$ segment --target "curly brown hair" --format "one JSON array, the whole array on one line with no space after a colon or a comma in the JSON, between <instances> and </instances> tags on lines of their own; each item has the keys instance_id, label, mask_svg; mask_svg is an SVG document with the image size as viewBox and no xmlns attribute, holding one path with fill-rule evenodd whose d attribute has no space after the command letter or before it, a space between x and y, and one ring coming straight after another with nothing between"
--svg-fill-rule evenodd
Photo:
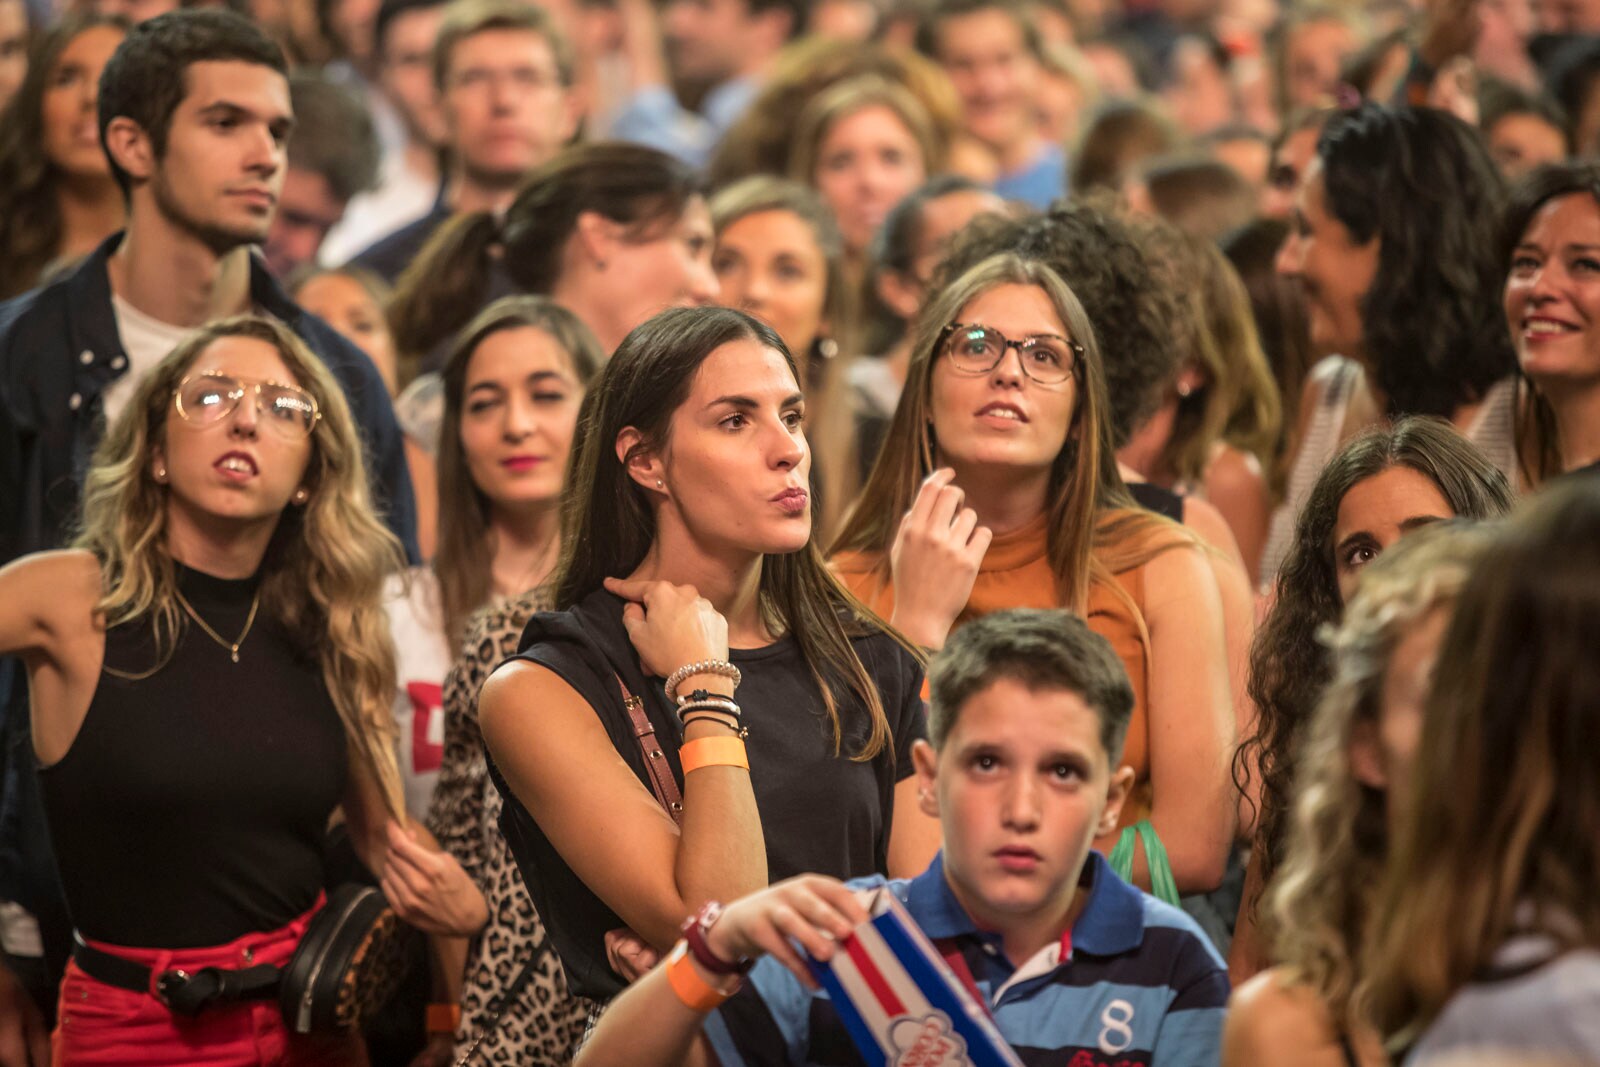
<instances>
[{"instance_id":1,"label":"curly brown hair","mask_svg":"<svg viewBox=\"0 0 1600 1067\"><path fill-rule=\"evenodd\" d=\"M1503 516L1513 505L1513 494L1503 474L1447 422L1433 417L1409 417L1372 429L1346 444L1328 463L1314 485L1296 523L1294 540L1276 581L1274 605L1257 633L1251 652L1248 691L1258 710L1257 729L1236 750L1233 771L1236 785L1248 796L1248 784L1260 774L1261 802L1256 840L1264 886L1271 881L1284 854L1295 757L1306 725L1332 674L1331 654L1320 638L1324 627L1338 622L1343 612L1332 541L1340 504L1352 487L1396 466L1416 471L1433 482L1458 518L1481 520Z\"/></svg>"},{"instance_id":2,"label":"curly brown hair","mask_svg":"<svg viewBox=\"0 0 1600 1067\"><path fill-rule=\"evenodd\" d=\"M1041 214L1016 219L992 217L976 219L954 244L942 264L929 291L935 294L976 264L1002 251L1047 264L1068 286L1083 304L1099 345L1109 401L1109 417L1113 446L1120 448L1155 409L1161 387L1172 379L1178 368L1179 344L1171 325L1181 319L1177 297L1170 286L1155 274L1141 244L1127 225L1107 209L1091 203L1074 202Z\"/></svg>"}]
</instances>

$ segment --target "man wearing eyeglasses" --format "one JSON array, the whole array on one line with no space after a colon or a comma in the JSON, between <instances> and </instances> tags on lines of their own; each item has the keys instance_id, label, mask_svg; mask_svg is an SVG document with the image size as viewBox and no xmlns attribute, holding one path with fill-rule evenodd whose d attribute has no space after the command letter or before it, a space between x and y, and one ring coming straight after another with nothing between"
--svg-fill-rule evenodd
<instances>
[{"instance_id":1,"label":"man wearing eyeglasses","mask_svg":"<svg viewBox=\"0 0 1600 1067\"><path fill-rule=\"evenodd\" d=\"M529 172L553 157L574 137L579 117L579 103L573 88L575 73L572 49L544 9L518 0L459 0L448 5L433 52L433 71L450 166L439 200L428 215L393 232L357 255L353 262L394 283L443 223L456 214L479 211L503 212Z\"/></svg>"}]
</instances>

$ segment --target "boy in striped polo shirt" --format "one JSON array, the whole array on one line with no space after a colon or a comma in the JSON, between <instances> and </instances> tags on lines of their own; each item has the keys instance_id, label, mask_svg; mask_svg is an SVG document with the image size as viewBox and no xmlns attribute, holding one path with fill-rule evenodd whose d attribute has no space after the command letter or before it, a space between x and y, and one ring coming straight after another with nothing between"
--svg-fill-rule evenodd
<instances>
[{"instance_id":1,"label":"boy in striped polo shirt","mask_svg":"<svg viewBox=\"0 0 1600 1067\"><path fill-rule=\"evenodd\" d=\"M686 939L658 966L612 1003L577 1061L577 1065L851 1065L863 1062L827 994L816 987L798 947L822 962L866 915L860 891L886 884L990 1013L1000 1033L1029 1067L1182 1067L1217 1064L1228 983L1223 962L1190 917L1121 881L1090 843L1115 827L1134 772L1118 765L1134 695L1110 644L1067 612L1020 610L993 613L960 628L930 666L930 740L913 749L922 807L941 821L944 849L923 874L908 880L863 879L847 886L819 875L794 878L721 908L710 904L686 924Z\"/></svg>"}]
</instances>

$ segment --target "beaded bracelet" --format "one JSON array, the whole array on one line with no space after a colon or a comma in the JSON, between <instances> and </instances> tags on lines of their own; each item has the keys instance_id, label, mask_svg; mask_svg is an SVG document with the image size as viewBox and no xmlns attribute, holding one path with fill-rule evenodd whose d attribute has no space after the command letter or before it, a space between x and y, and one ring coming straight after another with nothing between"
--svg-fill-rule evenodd
<instances>
[{"instance_id":1,"label":"beaded bracelet","mask_svg":"<svg viewBox=\"0 0 1600 1067\"><path fill-rule=\"evenodd\" d=\"M699 674L711 674L729 678L736 689L742 680L742 675L738 668L726 660L706 660L685 664L673 672L666 680L664 688L668 700L676 703L676 691L679 684L691 676Z\"/></svg>"}]
</instances>

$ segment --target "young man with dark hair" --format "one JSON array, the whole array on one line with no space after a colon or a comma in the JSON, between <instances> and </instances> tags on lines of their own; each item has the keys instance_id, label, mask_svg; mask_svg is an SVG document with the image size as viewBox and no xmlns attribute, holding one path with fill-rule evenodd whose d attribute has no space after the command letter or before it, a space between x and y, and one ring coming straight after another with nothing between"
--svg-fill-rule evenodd
<instances>
[{"instance_id":1,"label":"young man with dark hair","mask_svg":"<svg viewBox=\"0 0 1600 1067\"><path fill-rule=\"evenodd\" d=\"M374 23L375 75L364 94L382 145L381 173L377 187L352 199L341 222L326 236L319 257L324 264L342 264L396 229L427 214L438 201L441 181L440 155L444 147L445 130L433 81L433 52L447 0L382 0Z\"/></svg>"},{"instance_id":2,"label":"young man with dark hair","mask_svg":"<svg viewBox=\"0 0 1600 1067\"><path fill-rule=\"evenodd\" d=\"M798 0L667 0L660 12L661 39L655 34L656 14L648 0L621 0L624 27L623 56L632 79L632 94L612 122L610 136L660 149L695 167L705 167L719 141L753 99L773 59L784 45L804 29L806 6ZM692 109L679 102L678 91L698 102Z\"/></svg>"},{"instance_id":3,"label":"young man with dark hair","mask_svg":"<svg viewBox=\"0 0 1600 1067\"><path fill-rule=\"evenodd\" d=\"M375 498L389 525L415 556L414 506L399 433L383 383L367 357L325 324L304 312L283 292L249 246L266 238L283 180L287 141L294 124L284 57L252 23L227 11L191 10L159 17L132 29L104 69L99 90L99 128L114 176L128 197L129 223L62 279L0 306L0 496L8 504L0 531L0 561L62 544L76 508L78 480L96 439L132 393L136 381L194 329L214 319L253 310L273 315L299 334L342 383L364 437Z\"/></svg>"},{"instance_id":4,"label":"young man with dark hair","mask_svg":"<svg viewBox=\"0 0 1600 1067\"><path fill-rule=\"evenodd\" d=\"M913 748L922 808L941 821L944 848L925 873L911 880L866 879L846 885L818 875L800 876L720 908L709 903L685 924L687 938L659 965L612 1003L578 1058L577 1067L681 1063L813 1065L860 1062L836 1007L812 979L796 945L823 962L866 916L861 892L887 885L991 1016L1001 1035L1032 1065L1214 1065L1219 1061L1221 1025L1229 988L1224 964L1191 918L1120 880L1090 844L1116 825L1134 774L1118 764L1135 698L1117 655L1080 618L1061 611L1014 610L990 614L959 629L930 665L930 737ZM756 959L746 978L729 976Z\"/></svg>"},{"instance_id":5,"label":"young man with dark hair","mask_svg":"<svg viewBox=\"0 0 1600 1067\"><path fill-rule=\"evenodd\" d=\"M1000 172L992 187L1000 196L1042 209L1066 193L1066 163L1063 147L1045 140L1034 106L1044 76L1041 41L1022 0L937 0L924 16L916 35L916 48L943 66L962 102L966 131L996 154Z\"/></svg>"},{"instance_id":6,"label":"young man with dark hair","mask_svg":"<svg viewBox=\"0 0 1600 1067\"><path fill-rule=\"evenodd\" d=\"M575 60L567 40L545 10L519 0L456 0L446 10L433 52L433 76L445 127L450 169L439 200L429 214L389 235L355 257L353 262L394 283L442 222L457 212L505 209L527 172L554 157L574 137L579 117L579 102L574 92Z\"/></svg>"},{"instance_id":7,"label":"young man with dark hair","mask_svg":"<svg viewBox=\"0 0 1600 1067\"><path fill-rule=\"evenodd\" d=\"M280 279L317 260L319 248L332 228L340 222L352 198L377 186L381 150L371 114L357 93L317 72L296 72L290 79L290 97L296 125L288 146L287 166L273 222L262 247L268 266Z\"/></svg>"},{"instance_id":8,"label":"young man with dark hair","mask_svg":"<svg viewBox=\"0 0 1600 1067\"><path fill-rule=\"evenodd\" d=\"M192 331L209 321L253 310L275 317L299 335L340 381L362 434L375 501L413 560L417 557L413 498L399 432L383 381L366 355L290 300L249 247L265 238L280 191L293 118L283 55L251 22L228 11L192 10L163 15L132 29L103 70L98 97L100 137L129 205L129 223L63 278L0 306L0 562L64 544L74 523L82 477L94 446L139 380ZM13 661L0 661L0 699L5 701L0 754L6 765L0 828L0 900L14 901L39 916L46 959L59 976L69 932L45 836L32 767L24 685ZM0 1051L17 1039L15 984L0 972Z\"/></svg>"}]
</instances>

